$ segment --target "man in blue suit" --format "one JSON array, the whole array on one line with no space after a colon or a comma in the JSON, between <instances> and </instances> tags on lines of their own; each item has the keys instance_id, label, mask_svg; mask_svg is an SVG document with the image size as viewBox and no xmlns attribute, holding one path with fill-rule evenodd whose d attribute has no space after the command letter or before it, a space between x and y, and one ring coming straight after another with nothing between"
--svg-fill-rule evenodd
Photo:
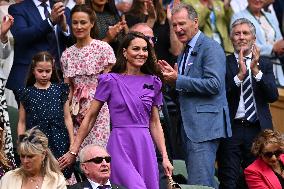
<instances>
[{"instance_id":1,"label":"man in blue suit","mask_svg":"<svg viewBox=\"0 0 284 189\"><path fill-rule=\"evenodd\" d=\"M260 49L256 47L256 30L252 22L245 18L239 18L233 22L230 37L236 53L227 56L226 90L232 127L232 137L230 138L222 139L218 151L218 163L219 167L218 172L218 176L220 183L220 189L239 189L246 188L246 185L243 176L240 172L241 167L244 169L256 159L251 152L252 143L255 137L264 129L273 129L271 114L270 115L269 104L278 99L278 93L273 72L273 64L267 59L260 57Z\"/></svg>"},{"instance_id":2,"label":"man in blue suit","mask_svg":"<svg viewBox=\"0 0 284 189\"><path fill-rule=\"evenodd\" d=\"M23 1L23 2L11 5L8 10L9 14L14 17L14 24L11 31L15 40L14 49L14 61L7 83L7 88L12 89L15 95L18 89L24 87L29 67L33 56L40 51L49 51L54 56L57 69L60 70L60 66L59 59L62 51L66 48L66 44L70 37L69 27L66 21L70 19L70 11L65 8L62 2L58 2L54 4L50 1L28 0Z\"/></svg>"},{"instance_id":3,"label":"man in blue suit","mask_svg":"<svg viewBox=\"0 0 284 189\"><path fill-rule=\"evenodd\" d=\"M186 155L185 159L188 173L188 184L203 185L210 186L216 188L218 187L214 178L215 168L214 166L217 149L221 138L231 137L231 128L225 90L225 83L226 63L224 51L218 43L204 35L198 28L198 19L196 11L189 5L181 3L173 8L172 13L172 22L173 28L179 40L185 45L185 49L178 59L178 64L173 68L166 62L162 60L158 62L162 70L165 82L175 85L176 89L179 93L179 99L183 128L182 126L183 139L186 151Z\"/></svg>"}]
</instances>

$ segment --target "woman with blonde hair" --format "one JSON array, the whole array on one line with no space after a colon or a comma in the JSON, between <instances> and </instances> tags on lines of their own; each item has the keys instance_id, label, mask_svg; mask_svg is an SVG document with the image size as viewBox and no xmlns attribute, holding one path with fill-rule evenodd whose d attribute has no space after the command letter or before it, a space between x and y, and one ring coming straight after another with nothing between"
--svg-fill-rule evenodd
<instances>
[{"instance_id":1,"label":"woman with blonde hair","mask_svg":"<svg viewBox=\"0 0 284 189\"><path fill-rule=\"evenodd\" d=\"M23 134L19 136L18 145L17 150L20 157L21 163L21 167L11 171L7 172L2 178L0 182L0 189L33 189L31 188L40 189L66 189L66 182L64 177L60 170L59 165L57 161L53 155L48 147L48 138L41 131L34 127Z\"/></svg>"}]
</instances>

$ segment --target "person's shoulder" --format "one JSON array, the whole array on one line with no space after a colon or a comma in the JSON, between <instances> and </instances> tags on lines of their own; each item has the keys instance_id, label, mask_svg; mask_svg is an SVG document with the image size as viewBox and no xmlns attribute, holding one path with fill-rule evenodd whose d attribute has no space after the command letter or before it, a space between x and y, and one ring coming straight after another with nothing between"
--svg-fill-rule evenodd
<instances>
[{"instance_id":1,"label":"person's shoulder","mask_svg":"<svg viewBox=\"0 0 284 189\"><path fill-rule=\"evenodd\" d=\"M71 44L71 46L66 48L63 52L62 54L64 54L69 53L74 51L75 45L74 43L72 46Z\"/></svg>"},{"instance_id":2,"label":"person's shoulder","mask_svg":"<svg viewBox=\"0 0 284 189\"><path fill-rule=\"evenodd\" d=\"M268 166L267 165L261 158L258 158L246 168L245 171L250 171L248 170L252 171L255 171L264 169Z\"/></svg>"},{"instance_id":3,"label":"person's shoulder","mask_svg":"<svg viewBox=\"0 0 284 189\"><path fill-rule=\"evenodd\" d=\"M98 80L101 84L101 82L106 83L112 82L114 79L119 77L119 74L115 73L102 73L104 74L100 74L98 77Z\"/></svg>"},{"instance_id":4,"label":"person's shoulder","mask_svg":"<svg viewBox=\"0 0 284 189\"><path fill-rule=\"evenodd\" d=\"M88 181L82 181L84 182L79 182L75 184L71 185L69 185L68 184L67 189L83 189L85 185L86 185Z\"/></svg>"},{"instance_id":5,"label":"person's shoulder","mask_svg":"<svg viewBox=\"0 0 284 189\"><path fill-rule=\"evenodd\" d=\"M90 45L93 47L98 48L111 48L112 49L110 45L108 43L101 40L93 39L93 40Z\"/></svg>"},{"instance_id":6,"label":"person's shoulder","mask_svg":"<svg viewBox=\"0 0 284 189\"><path fill-rule=\"evenodd\" d=\"M26 8L30 8L29 4L32 3L30 1L32 0L25 0L23 1L22 1L18 3L11 4L8 9L11 10L17 10Z\"/></svg>"},{"instance_id":7,"label":"person's shoulder","mask_svg":"<svg viewBox=\"0 0 284 189\"><path fill-rule=\"evenodd\" d=\"M11 170L5 173L3 177L0 179L4 180L11 179L15 179L15 177L18 177L17 173L19 170L19 168L15 168L17 169Z\"/></svg>"}]
</instances>

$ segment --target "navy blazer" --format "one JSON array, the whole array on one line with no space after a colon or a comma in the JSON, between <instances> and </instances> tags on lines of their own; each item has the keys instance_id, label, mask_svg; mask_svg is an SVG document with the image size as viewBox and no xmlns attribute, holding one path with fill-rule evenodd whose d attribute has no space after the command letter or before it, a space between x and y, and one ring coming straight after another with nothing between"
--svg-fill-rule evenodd
<instances>
[{"instance_id":1,"label":"navy blazer","mask_svg":"<svg viewBox=\"0 0 284 189\"><path fill-rule=\"evenodd\" d=\"M93 189L89 181L87 179L86 181L80 182L73 185L66 187L69 189ZM111 184L112 189L127 189L127 188L114 184Z\"/></svg>"},{"instance_id":2,"label":"navy blazer","mask_svg":"<svg viewBox=\"0 0 284 189\"><path fill-rule=\"evenodd\" d=\"M262 78L258 83L253 76L252 79L252 84L255 102L256 103L257 115L260 123L261 129L272 128L272 120L269 108L269 104L277 100L278 98L278 90L275 82L275 78L273 72L273 65L266 57L261 57L259 61L259 67L263 74ZM239 70L237 61L233 53L227 56L227 62L226 66L227 71L226 76L226 90L229 107L231 122L232 122L236 114L239 104L241 91L241 87L236 85L234 81L234 78L237 74Z\"/></svg>"},{"instance_id":3,"label":"navy blazer","mask_svg":"<svg viewBox=\"0 0 284 189\"><path fill-rule=\"evenodd\" d=\"M32 57L37 53L41 51L51 51L52 45L56 45L56 40L55 36L50 40L50 36L49 34L53 32L53 28L49 24L47 19L43 20L36 6L32 0L24 0L23 2L11 5L8 10L9 14L11 14L14 18L14 23L11 29L15 42L14 47L14 60L13 65L11 69L10 75L7 82L7 88L14 90L18 89L25 86L25 82L28 70L31 63ZM59 27L57 27L58 40L60 48L60 53L62 53L65 49L67 45L70 41L71 36L67 37L63 34ZM66 7L65 14L68 23L70 20L70 10ZM55 58L59 60L59 56ZM52 2L50 3L52 8Z\"/></svg>"},{"instance_id":4,"label":"navy blazer","mask_svg":"<svg viewBox=\"0 0 284 189\"><path fill-rule=\"evenodd\" d=\"M184 75L179 74L176 83L176 89L179 93L179 98L181 114L184 128L186 134L189 139L194 142L202 142L225 137L230 137L232 134L228 106L226 98L225 85L225 75L226 71L225 66L226 61L224 52L221 46L215 41L207 37L201 32L194 47L192 52L187 64ZM178 59L180 60L181 56Z\"/></svg>"}]
</instances>

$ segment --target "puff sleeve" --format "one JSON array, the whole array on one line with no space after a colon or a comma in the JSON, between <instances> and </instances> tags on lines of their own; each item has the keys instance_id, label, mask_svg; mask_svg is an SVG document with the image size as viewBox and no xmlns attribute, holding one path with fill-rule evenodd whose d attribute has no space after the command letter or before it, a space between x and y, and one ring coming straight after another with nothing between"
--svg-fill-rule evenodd
<instances>
[{"instance_id":1,"label":"puff sleeve","mask_svg":"<svg viewBox=\"0 0 284 189\"><path fill-rule=\"evenodd\" d=\"M100 74L98 78L98 85L96 89L96 92L94 96L94 99L104 102L108 101L110 97L111 93L111 85L112 79L111 74Z\"/></svg>"}]
</instances>

